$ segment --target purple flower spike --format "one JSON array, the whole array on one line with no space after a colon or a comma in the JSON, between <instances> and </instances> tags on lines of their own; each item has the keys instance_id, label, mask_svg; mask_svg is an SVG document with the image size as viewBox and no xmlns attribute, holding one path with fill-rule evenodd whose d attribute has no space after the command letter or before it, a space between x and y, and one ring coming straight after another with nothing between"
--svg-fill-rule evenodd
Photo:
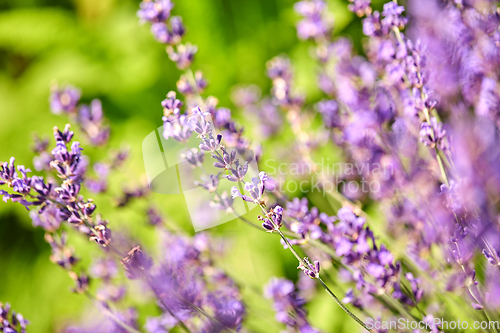
<instances>
[{"instance_id":1,"label":"purple flower spike","mask_svg":"<svg viewBox=\"0 0 500 333\"><path fill-rule=\"evenodd\" d=\"M242 166L239 161L240 160L236 160L234 163L235 166L229 170L233 173L228 175L223 176L230 181L235 182L243 182L245 176L248 171L248 164L246 161Z\"/></svg>"},{"instance_id":2,"label":"purple flower spike","mask_svg":"<svg viewBox=\"0 0 500 333\"><path fill-rule=\"evenodd\" d=\"M171 91L167 93L167 98L162 101L161 104L164 109L164 114L165 116L169 116L171 114L177 115L180 114L180 108L184 105L181 101L176 98L176 93L175 91Z\"/></svg>"},{"instance_id":3,"label":"purple flower spike","mask_svg":"<svg viewBox=\"0 0 500 333\"><path fill-rule=\"evenodd\" d=\"M174 45L175 44L179 43L182 37L185 33L185 28L182 21L182 18L178 16L172 16L169 21L171 28L173 40Z\"/></svg>"},{"instance_id":4,"label":"purple flower spike","mask_svg":"<svg viewBox=\"0 0 500 333\"><path fill-rule=\"evenodd\" d=\"M443 124L438 122L436 118L432 116L431 120L431 124L424 122L422 123L420 133L420 140L427 146L431 148L437 147L442 150L447 150L448 146L445 138L446 136L446 130L443 129Z\"/></svg>"},{"instance_id":5,"label":"purple flower spike","mask_svg":"<svg viewBox=\"0 0 500 333\"><path fill-rule=\"evenodd\" d=\"M191 138L192 132L191 126L190 126L188 117L185 115L181 115L177 116L169 117L164 117L165 122L164 123L164 128L163 135L166 140L171 137L175 140L179 142L187 142Z\"/></svg>"},{"instance_id":6,"label":"purple flower spike","mask_svg":"<svg viewBox=\"0 0 500 333\"><path fill-rule=\"evenodd\" d=\"M0 328L2 332L9 333L26 333L26 325L29 324L29 321L25 319L21 314L13 311L11 313L11 307L9 303L4 304L0 303Z\"/></svg>"},{"instance_id":7,"label":"purple flower spike","mask_svg":"<svg viewBox=\"0 0 500 333\"><path fill-rule=\"evenodd\" d=\"M70 131L71 126L69 125L71 124L66 124L64 130L61 132L58 128L57 126L53 128L53 132L55 140L57 141L61 141L65 143L69 143L72 140L74 133L73 131Z\"/></svg>"},{"instance_id":8,"label":"purple flower spike","mask_svg":"<svg viewBox=\"0 0 500 333\"><path fill-rule=\"evenodd\" d=\"M222 137L223 136L219 133L215 139L211 133L209 133L208 138L204 138L203 137L202 142L199 146L200 149L207 152L214 152L219 148Z\"/></svg>"},{"instance_id":9,"label":"purple flower spike","mask_svg":"<svg viewBox=\"0 0 500 333\"><path fill-rule=\"evenodd\" d=\"M300 262L298 269L301 269L306 275L312 279L316 279L319 278L320 266L320 265L319 261L315 261L312 265L308 258L303 258L304 263Z\"/></svg>"}]
</instances>

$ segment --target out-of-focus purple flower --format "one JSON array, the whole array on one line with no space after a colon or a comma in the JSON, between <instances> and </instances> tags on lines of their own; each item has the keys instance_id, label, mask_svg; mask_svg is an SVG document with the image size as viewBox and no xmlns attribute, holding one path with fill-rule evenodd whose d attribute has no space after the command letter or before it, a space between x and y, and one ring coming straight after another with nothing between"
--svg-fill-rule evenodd
<instances>
[{"instance_id":1,"label":"out-of-focus purple flower","mask_svg":"<svg viewBox=\"0 0 500 333\"><path fill-rule=\"evenodd\" d=\"M152 266L152 259L141 250L140 246L136 246L128 252L127 256L121 261L127 274L128 278L133 279L140 279L143 275L147 273Z\"/></svg>"},{"instance_id":2,"label":"out-of-focus purple flower","mask_svg":"<svg viewBox=\"0 0 500 333\"><path fill-rule=\"evenodd\" d=\"M171 11L174 6L170 0L160 0L150 1L146 0L141 2L139 12L138 10L137 15L141 21L160 22L164 21L168 19Z\"/></svg>"},{"instance_id":3,"label":"out-of-focus purple flower","mask_svg":"<svg viewBox=\"0 0 500 333\"><path fill-rule=\"evenodd\" d=\"M75 113L77 109L76 108L81 96L81 92L77 89L69 85L63 88L55 88L52 93L50 97L50 104L51 110L54 114L69 113Z\"/></svg>"},{"instance_id":4,"label":"out-of-focus purple flower","mask_svg":"<svg viewBox=\"0 0 500 333\"><path fill-rule=\"evenodd\" d=\"M185 32L185 28L184 25L180 16L174 16L170 18L169 22L171 26L171 28L173 39L173 43L177 44L178 43L179 43L181 39Z\"/></svg>"},{"instance_id":5,"label":"out-of-focus purple flower","mask_svg":"<svg viewBox=\"0 0 500 333\"><path fill-rule=\"evenodd\" d=\"M279 56L272 59L266 64L267 68L267 74L269 78L273 80L279 78L287 81L291 79L293 74L292 71L290 61L289 59L283 56Z\"/></svg>"},{"instance_id":6,"label":"out-of-focus purple flower","mask_svg":"<svg viewBox=\"0 0 500 333\"><path fill-rule=\"evenodd\" d=\"M151 207L148 208L147 213L148 220L149 224L156 226L158 225L162 225L164 222L164 218L156 208L151 206Z\"/></svg>"},{"instance_id":7,"label":"out-of-focus purple flower","mask_svg":"<svg viewBox=\"0 0 500 333\"><path fill-rule=\"evenodd\" d=\"M183 104L180 100L176 98L176 92L174 91L169 91L167 95L166 96L167 98L162 101L161 104L164 109L164 116L168 116L172 114L176 115L180 114L180 109L183 105Z\"/></svg>"},{"instance_id":8,"label":"out-of-focus purple flower","mask_svg":"<svg viewBox=\"0 0 500 333\"><path fill-rule=\"evenodd\" d=\"M181 17L175 16L170 18L169 23L170 21L171 28L163 21L158 22L154 22L151 26L151 32L157 41L163 44L167 44L174 45L179 44L185 32Z\"/></svg>"},{"instance_id":9,"label":"out-of-focus purple flower","mask_svg":"<svg viewBox=\"0 0 500 333\"><path fill-rule=\"evenodd\" d=\"M318 112L322 114L324 123L326 127L332 128L336 128L340 127L342 123L342 119L339 113L339 109L337 101L332 100L324 100L317 103L316 105Z\"/></svg>"},{"instance_id":10,"label":"out-of-focus purple flower","mask_svg":"<svg viewBox=\"0 0 500 333\"><path fill-rule=\"evenodd\" d=\"M26 325L29 324L29 321L25 319L21 314L14 311L11 312L11 307L9 303L4 304L0 303L0 329L2 329L2 332L9 333L26 333Z\"/></svg>"},{"instance_id":11,"label":"out-of-focus purple flower","mask_svg":"<svg viewBox=\"0 0 500 333\"><path fill-rule=\"evenodd\" d=\"M175 140L179 142L187 142L190 138L192 134L192 129L189 123L189 118L185 115L179 115L175 117L164 117L164 129L163 134L164 138L168 140L171 136Z\"/></svg>"},{"instance_id":12,"label":"out-of-focus purple flower","mask_svg":"<svg viewBox=\"0 0 500 333\"><path fill-rule=\"evenodd\" d=\"M90 271L93 277L96 278L103 279L104 281L108 281L112 279L118 272L118 268L116 263L114 260L107 258L103 258L93 261Z\"/></svg>"},{"instance_id":13,"label":"out-of-focus purple flower","mask_svg":"<svg viewBox=\"0 0 500 333\"><path fill-rule=\"evenodd\" d=\"M60 236L48 234L45 235L45 239L50 246L51 246L52 252L50 259L53 263L57 264L63 268L68 270L72 269L73 266L78 260L74 255L72 250L67 247L67 234L63 232Z\"/></svg>"},{"instance_id":14,"label":"out-of-focus purple flower","mask_svg":"<svg viewBox=\"0 0 500 333\"><path fill-rule=\"evenodd\" d=\"M332 21L328 16L328 13L325 11L326 7L326 3L322 0L315 0L311 1L303 1L297 2L294 6L295 11L304 18L297 24L297 33L300 39L319 38L327 38L333 26Z\"/></svg>"},{"instance_id":15,"label":"out-of-focus purple flower","mask_svg":"<svg viewBox=\"0 0 500 333\"><path fill-rule=\"evenodd\" d=\"M240 330L245 312L245 309L241 301L233 297L222 294L213 293L208 296L208 302L214 310L214 318L218 321L216 322L210 321L208 325L202 328L202 333L216 333L223 332L228 329Z\"/></svg>"},{"instance_id":16,"label":"out-of-focus purple flower","mask_svg":"<svg viewBox=\"0 0 500 333\"><path fill-rule=\"evenodd\" d=\"M187 96L194 94L201 94L207 85L207 81L205 80L201 71L197 71L194 76L190 78L186 75L181 75L180 79L177 83L177 88L179 92Z\"/></svg>"},{"instance_id":17,"label":"out-of-focus purple flower","mask_svg":"<svg viewBox=\"0 0 500 333\"><path fill-rule=\"evenodd\" d=\"M251 182L246 182L244 186L245 192L248 192L251 196L243 195L236 186L232 188L232 194L233 198L240 197L244 200L258 204L263 204L263 196L265 188L265 183L267 176L265 172L260 172L258 177L253 177Z\"/></svg>"},{"instance_id":18,"label":"out-of-focus purple flower","mask_svg":"<svg viewBox=\"0 0 500 333\"><path fill-rule=\"evenodd\" d=\"M86 133L89 139L92 144L98 146L106 144L109 138L110 132L110 127L104 124L104 120L102 106L100 100L94 99L89 106L84 105L79 108L78 115L78 122L83 131Z\"/></svg>"},{"instance_id":19,"label":"out-of-focus purple flower","mask_svg":"<svg viewBox=\"0 0 500 333\"><path fill-rule=\"evenodd\" d=\"M295 290L295 286L292 281L286 279L272 278L264 288L264 294L266 298L273 300L273 306L276 313L276 320L281 323L285 324L289 329L301 332L318 333L318 331L312 328L308 322L307 317L307 313L303 307L305 303L305 301L299 297Z\"/></svg>"},{"instance_id":20,"label":"out-of-focus purple flower","mask_svg":"<svg viewBox=\"0 0 500 333\"><path fill-rule=\"evenodd\" d=\"M64 330L67 333L106 333L110 332L119 333L129 333L130 331L124 328L117 323L117 321L137 330L138 328L138 322L137 324L138 314L134 308L128 308L118 312L116 311L112 313L113 319L107 316L100 317L93 314L92 320L85 318L80 327L75 326L71 326Z\"/></svg>"},{"instance_id":21,"label":"out-of-focus purple flower","mask_svg":"<svg viewBox=\"0 0 500 333\"><path fill-rule=\"evenodd\" d=\"M255 85L250 85L246 86L238 86L234 87L231 96L232 101L239 107L247 107L251 105L256 104L260 98L261 94L261 91L259 87Z\"/></svg>"},{"instance_id":22,"label":"out-of-focus purple flower","mask_svg":"<svg viewBox=\"0 0 500 333\"><path fill-rule=\"evenodd\" d=\"M363 21L363 33L367 36L377 36L382 34L382 24L380 18L380 14L377 10L370 15L367 16Z\"/></svg>"},{"instance_id":23,"label":"out-of-focus purple flower","mask_svg":"<svg viewBox=\"0 0 500 333\"><path fill-rule=\"evenodd\" d=\"M157 41L164 44L169 44L173 41L173 37L167 25L163 22L156 22L151 25L151 32Z\"/></svg>"},{"instance_id":24,"label":"out-of-focus purple flower","mask_svg":"<svg viewBox=\"0 0 500 333\"><path fill-rule=\"evenodd\" d=\"M139 185L134 188L126 188L122 189L123 195L119 198L117 198L117 204L119 207L123 207L127 205L134 198L141 198L146 196L150 191L149 187L145 184L140 184L142 185Z\"/></svg>"},{"instance_id":25,"label":"out-of-focus purple flower","mask_svg":"<svg viewBox=\"0 0 500 333\"><path fill-rule=\"evenodd\" d=\"M177 67L180 69L184 69L190 66L192 62L197 51L197 47L188 43L184 44L178 44L175 50L172 46L167 46L167 52L169 57L172 61L176 63Z\"/></svg>"},{"instance_id":26,"label":"out-of-focus purple flower","mask_svg":"<svg viewBox=\"0 0 500 333\"><path fill-rule=\"evenodd\" d=\"M367 14L371 11L370 4L371 6L371 0L348 0L352 3L348 5L348 9L355 13L360 17Z\"/></svg>"},{"instance_id":27,"label":"out-of-focus purple flower","mask_svg":"<svg viewBox=\"0 0 500 333\"><path fill-rule=\"evenodd\" d=\"M67 214L54 204L49 204L40 212L30 211L30 217L32 220L33 226L37 227L37 226L41 227L48 232L53 232L59 229L61 223L67 219Z\"/></svg>"},{"instance_id":28,"label":"out-of-focus purple flower","mask_svg":"<svg viewBox=\"0 0 500 333\"><path fill-rule=\"evenodd\" d=\"M381 22L384 27L389 30L392 27L396 27L400 29L404 28L407 21L407 19L401 15L404 11L404 7L397 4L397 3L391 1L384 4L382 15L383 18Z\"/></svg>"},{"instance_id":29,"label":"out-of-focus purple flower","mask_svg":"<svg viewBox=\"0 0 500 333\"><path fill-rule=\"evenodd\" d=\"M284 108L288 108L301 105L303 102L302 96L295 94L292 90L292 85L293 73L290 61L287 57L281 56L277 56L266 63L268 77L272 79L273 81L272 93L274 102Z\"/></svg>"},{"instance_id":30,"label":"out-of-focus purple flower","mask_svg":"<svg viewBox=\"0 0 500 333\"><path fill-rule=\"evenodd\" d=\"M151 317L147 318L145 327L148 333L169 333L171 329L177 325L178 321L171 314L165 313L158 317Z\"/></svg>"},{"instance_id":31,"label":"out-of-focus purple flower","mask_svg":"<svg viewBox=\"0 0 500 333\"><path fill-rule=\"evenodd\" d=\"M237 106L243 108L248 115L257 119L260 129L260 134L267 138L277 133L281 127L282 121L280 114L276 107L268 97L259 102L259 99L261 92L258 86L250 85L248 86L237 86L232 93L232 100Z\"/></svg>"}]
</instances>

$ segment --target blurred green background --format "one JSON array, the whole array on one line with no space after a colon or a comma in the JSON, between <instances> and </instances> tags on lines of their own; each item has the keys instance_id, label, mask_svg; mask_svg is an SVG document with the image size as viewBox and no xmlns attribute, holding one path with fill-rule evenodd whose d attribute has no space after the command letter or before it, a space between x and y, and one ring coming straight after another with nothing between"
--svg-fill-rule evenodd
<instances>
[{"instance_id":1,"label":"blurred green background","mask_svg":"<svg viewBox=\"0 0 500 333\"><path fill-rule=\"evenodd\" d=\"M118 193L124 183L139 185L143 170L141 144L144 137L161 124L162 109L159 103L168 91L173 89L181 73L167 57L164 47L153 40L148 25L139 25L136 13L139 4L138 0L0 0L0 162L16 155L17 163L32 167L32 154L29 148L34 132L51 138L53 125L63 127L67 119L50 113L48 103L50 85L54 83L70 83L82 89L84 103L98 97L102 100L106 116L111 120L112 134L110 147L121 147L123 142L131 148L131 157L126 166L112 182L112 192ZM200 47L193 68L202 70L210 83L205 95L218 96L221 106L233 108L230 99L231 88L238 83L253 83L268 91L271 85L265 74L265 61L282 53L287 53L296 67L297 86L312 100L322 97L315 87L315 63L310 57L312 42L298 42L294 25L298 18L293 11L294 0L176 0L173 15L181 15L188 29L185 39ZM8 302L31 321L29 332L50 332L59 330L67 322L76 321L90 305L85 297L69 292L72 282L64 271L49 261L50 249L43 239L43 231L32 227L27 211L19 205L0 202L0 302ZM249 307L248 330L254 332L277 332L282 328L273 322L270 303L259 296L263 286L273 274L297 280L296 262L289 253L282 250L277 238L257 232L233 222L214 229L213 233L229 235L234 248L222 263L239 282L250 285L243 290ZM145 203L134 203L127 211L115 212L110 196L95 196L98 208L110 222L112 229L126 228L147 240L145 246L153 248L155 236L145 222ZM351 331L358 328L321 292L309 307L312 324L328 332ZM335 15L335 33L350 36L358 48L361 44L360 21L347 11L347 1L332 0L327 2ZM169 224L192 233L183 197L152 195L155 201L169 217ZM99 256L100 250L78 235L70 234L70 241L75 247L84 267L88 265L93 257ZM147 314L156 315L155 305L139 305L142 324ZM101 150L86 149L85 153L96 159L105 158ZM235 116L241 118L236 109Z\"/></svg>"}]
</instances>

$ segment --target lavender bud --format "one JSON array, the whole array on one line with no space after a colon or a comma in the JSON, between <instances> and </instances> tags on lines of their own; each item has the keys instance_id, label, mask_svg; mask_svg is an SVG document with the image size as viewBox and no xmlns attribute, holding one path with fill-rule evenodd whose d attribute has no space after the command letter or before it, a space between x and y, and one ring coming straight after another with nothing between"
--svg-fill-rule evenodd
<instances>
[{"instance_id":1,"label":"lavender bud","mask_svg":"<svg viewBox=\"0 0 500 333\"><path fill-rule=\"evenodd\" d=\"M197 51L197 47L190 44L189 42L185 44L178 44L175 50L172 46L167 46L167 52L170 59L175 62L179 69L184 69L190 66L192 62Z\"/></svg>"},{"instance_id":2,"label":"lavender bud","mask_svg":"<svg viewBox=\"0 0 500 333\"><path fill-rule=\"evenodd\" d=\"M127 256L121 260L122 263L127 273L127 276L131 279L137 279L141 277L144 271L148 271L152 266L152 262L151 258L144 253L141 249L140 246L136 246L128 252Z\"/></svg>"},{"instance_id":3,"label":"lavender bud","mask_svg":"<svg viewBox=\"0 0 500 333\"><path fill-rule=\"evenodd\" d=\"M164 114L165 116L169 116L171 114L179 114L180 112L180 108L184 105L181 101L176 98L176 92L174 91L170 91L166 96L167 98L162 101L161 104L164 109Z\"/></svg>"}]
</instances>

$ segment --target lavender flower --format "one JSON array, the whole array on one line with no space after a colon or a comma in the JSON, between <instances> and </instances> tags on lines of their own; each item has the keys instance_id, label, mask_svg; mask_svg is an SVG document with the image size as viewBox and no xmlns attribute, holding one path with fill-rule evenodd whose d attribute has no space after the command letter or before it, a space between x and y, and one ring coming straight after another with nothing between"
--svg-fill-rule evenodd
<instances>
[{"instance_id":1,"label":"lavender flower","mask_svg":"<svg viewBox=\"0 0 500 333\"><path fill-rule=\"evenodd\" d=\"M179 44L176 49L170 46L167 47L167 52L169 57L172 61L176 63L177 67L180 69L184 69L190 66L192 62L197 51L197 47L190 44L189 42L185 44Z\"/></svg>"},{"instance_id":2,"label":"lavender flower","mask_svg":"<svg viewBox=\"0 0 500 333\"><path fill-rule=\"evenodd\" d=\"M168 19L171 11L174 6L170 0L156 0L154 1L143 1L140 5L141 9L137 13L137 14L141 21L158 22L164 21Z\"/></svg>"},{"instance_id":3,"label":"lavender flower","mask_svg":"<svg viewBox=\"0 0 500 333\"><path fill-rule=\"evenodd\" d=\"M94 99L89 106L84 105L80 107L77 120L80 125L81 129L86 133L91 143L92 144L98 146L104 145L109 139L110 130L108 126L104 125L103 113L101 101Z\"/></svg>"},{"instance_id":4,"label":"lavender flower","mask_svg":"<svg viewBox=\"0 0 500 333\"><path fill-rule=\"evenodd\" d=\"M273 306L276 312L276 320L286 325L288 329L295 330L299 332L317 333L318 331L311 327L307 320L307 313L303 307L305 303L303 299L299 298L295 291L295 287L292 281L284 279L272 278L265 287L265 297L273 300Z\"/></svg>"},{"instance_id":5,"label":"lavender flower","mask_svg":"<svg viewBox=\"0 0 500 333\"><path fill-rule=\"evenodd\" d=\"M180 112L180 108L184 105L181 101L176 98L176 94L174 91L170 91L167 95L167 98L161 102L161 104L164 109L164 116L168 116L172 114L179 114Z\"/></svg>"},{"instance_id":6,"label":"lavender flower","mask_svg":"<svg viewBox=\"0 0 500 333\"><path fill-rule=\"evenodd\" d=\"M81 92L77 89L69 85L61 89L58 87L54 88L52 93L50 97L50 104L51 110L54 114L69 113L75 113L77 109L77 105L79 101L81 96Z\"/></svg>"},{"instance_id":7,"label":"lavender flower","mask_svg":"<svg viewBox=\"0 0 500 333\"><path fill-rule=\"evenodd\" d=\"M10 314L11 307L9 303L4 304L0 303L0 327L2 330L2 332L11 333L26 333L26 325L29 324L29 321L25 319L21 314L13 311Z\"/></svg>"},{"instance_id":8,"label":"lavender flower","mask_svg":"<svg viewBox=\"0 0 500 333\"><path fill-rule=\"evenodd\" d=\"M293 6L296 12L305 18L297 24L297 33L300 39L317 38L327 38L331 31L332 27L332 20L327 17L327 13L325 13L326 3L321 0L316 0L312 1L302 1L298 2Z\"/></svg>"},{"instance_id":9,"label":"lavender flower","mask_svg":"<svg viewBox=\"0 0 500 333\"><path fill-rule=\"evenodd\" d=\"M246 201L255 203L259 205L264 205L263 197L265 188L265 181L267 180L267 176L264 172L260 172L258 178L254 176L250 182L246 182L244 187L245 191L250 194L250 196L244 195L240 191L237 187L232 187L232 197L234 198L239 197Z\"/></svg>"},{"instance_id":10,"label":"lavender flower","mask_svg":"<svg viewBox=\"0 0 500 333\"><path fill-rule=\"evenodd\" d=\"M164 119L164 128L163 135L166 140L171 137L180 142L187 142L191 136L192 132L191 126L190 126L188 118L186 115L176 115L178 116L166 117Z\"/></svg>"},{"instance_id":11,"label":"lavender flower","mask_svg":"<svg viewBox=\"0 0 500 333\"><path fill-rule=\"evenodd\" d=\"M445 140L446 135L446 131L441 127L443 127L442 123L438 123L437 119L434 116L431 120L431 124L427 123L428 122L423 122L420 132L421 140L425 145L431 148L438 146L439 149L443 151L447 149L447 144Z\"/></svg>"}]
</instances>

